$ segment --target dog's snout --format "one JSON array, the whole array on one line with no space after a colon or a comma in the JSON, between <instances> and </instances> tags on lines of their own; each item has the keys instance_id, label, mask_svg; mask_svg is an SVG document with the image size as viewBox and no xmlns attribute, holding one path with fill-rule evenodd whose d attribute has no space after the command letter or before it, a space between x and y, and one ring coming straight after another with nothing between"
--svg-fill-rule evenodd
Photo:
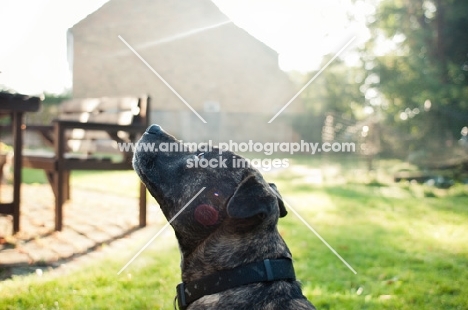
<instances>
[{"instance_id":1,"label":"dog's snout","mask_svg":"<svg viewBox=\"0 0 468 310\"><path fill-rule=\"evenodd\" d=\"M161 132L162 130L162 129L159 125L155 124L151 125L146 131L148 133L153 134L157 134Z\"/></svg>"}]
</instances>

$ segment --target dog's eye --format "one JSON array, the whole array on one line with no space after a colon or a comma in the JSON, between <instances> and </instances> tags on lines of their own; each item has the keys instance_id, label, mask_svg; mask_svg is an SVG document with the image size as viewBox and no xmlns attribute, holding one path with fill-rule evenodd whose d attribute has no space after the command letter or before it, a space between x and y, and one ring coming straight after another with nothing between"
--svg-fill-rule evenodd
<instances>
[{"instance_id":1,"label":"dog's eye","mask_svg":"<svg viewBox=\"0 0 468 310\"><path fill-rule=\"evenodd\" d=\"M202 152L198 154L197 155L197 156L199 159L204 158L204 154L206 153Z\"/></svg>"}]
</instances>

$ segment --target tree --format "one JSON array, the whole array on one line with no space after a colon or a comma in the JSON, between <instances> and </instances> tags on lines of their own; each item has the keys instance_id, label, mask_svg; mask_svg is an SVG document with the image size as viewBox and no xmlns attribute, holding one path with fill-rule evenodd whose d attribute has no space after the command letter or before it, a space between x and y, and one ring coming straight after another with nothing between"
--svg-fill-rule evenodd
<instances>
[{"instance_id":1,"label":"tree","mask_svg":"<svg viewBox=\"0 0 468 310\"><path fill-rule=\"evenodd\" d=\"M459 138L461 129L468 124L468 0L382 0L379 5L375 15L369 25L372 36L362 53L365 60L369 76L375 75L379 77L373 85L387 100L382 106L387 123L398 129L402 137L400 148L405 146L411 149L438 149ZM392 47L382 51L382 44Z\"/></svg>"},{"instance_id":2,"label":"tree","mask_svg":"<svg viewBox=\"0 0 468 310\"><path fill-rule=\"evenodd\" d=\"M345 130L348 125L354 122L356 118L359 118L365 101L363 93L360 90L361 83L365 76L365 72L359 67L348 67L341 59L335 59L304 91L301 98L304 103L305 113L295 118L293 124L294 128L301 134L303 138L312 141L320 141L322 138L322 128L327 115L332 114L338 117L341 123L338 123L337 134L341 130ZM318 72L311 72L310 74L305 75L301 83L305 84ZM334 55L329 55L323 58L322 65L325 65Z\"/></svg>"}]
</instances>

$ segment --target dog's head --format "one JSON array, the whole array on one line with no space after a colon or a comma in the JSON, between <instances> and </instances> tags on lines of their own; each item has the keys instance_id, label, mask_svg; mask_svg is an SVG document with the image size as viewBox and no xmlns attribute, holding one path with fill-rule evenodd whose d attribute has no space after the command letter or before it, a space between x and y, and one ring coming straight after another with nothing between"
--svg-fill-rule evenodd
<instances>
[{"instance_id":1,"label":"dog's head","mask_svg":"<svg viewBox=\"0 0 468 310\"><path fill-rule=\"evenodd\" d=\"M251 167L244 167L243 157L229 151L220 152L216 147L210 151L202 150L190 150L184 149L183 144L172 136L163 131L159 125L152 125L147 130L138 143L133 159L133 165L135 170L152 195L158 202L166 218L171 221L182 250L187 253L191 251L219 227L241 233L260 228L275 227L279 217L284 217L287 213L282 200L274 184L268 184L257 170Z\"/></svg>"}]
</instances>

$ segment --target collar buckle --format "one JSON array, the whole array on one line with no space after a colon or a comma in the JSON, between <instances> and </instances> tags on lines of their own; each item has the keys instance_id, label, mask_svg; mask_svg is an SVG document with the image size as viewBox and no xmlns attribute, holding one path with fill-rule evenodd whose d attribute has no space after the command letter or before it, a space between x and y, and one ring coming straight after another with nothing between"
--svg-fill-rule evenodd
<instances>
[{"instance_id":1,"label":"collar buckle","mask_svg":"<svg viewBox=\"0 0 468 310\"><path fill-rule=\"evenodd\" d=\"M176 288L177 294L176 296L178 307L180 310L184 310L186 309L188 305L186 301L185 294L185 285L182 281L182 283L178 284Z\"/></svg>"}]
</instances>

